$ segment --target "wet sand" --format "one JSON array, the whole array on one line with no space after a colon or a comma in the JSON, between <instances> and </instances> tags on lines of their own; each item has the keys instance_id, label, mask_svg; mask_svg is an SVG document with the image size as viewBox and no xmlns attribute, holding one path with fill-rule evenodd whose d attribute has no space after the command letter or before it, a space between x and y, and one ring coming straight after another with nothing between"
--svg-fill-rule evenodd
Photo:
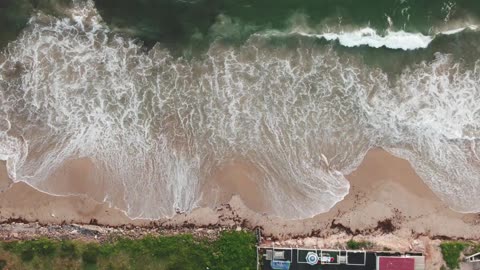
<instances>
[{"instance_id":1,"label":"wet sand","mask_svg":"<svg viewBox=\"0 0 480 270\"><path fill-rule=\"evenodd\" d=\"M350 193L328 212L303 220L285 220L250 210L239 196L233 196L229 203L215 209L207 208L199 208L187 214L179 214L169 219L160 219L156 223L166 227L180 227L186 224L193 224L197 226L234 226L261 227L266 235L281 239L287 239L298 236L312 236L325 237L341 233L352 235L380 235L388 233L401 238L414 238L418 236L480 239L480 214L463 214L452 211L420 180L407 161L393 156L381 149L372 149L366 156L360 167L347 177L351 184ZM149 225L151 220L129 220L123 212L104 203L100 203L84 195L54 196L40 192L22 182L13 184L8 188L0 193L0 219L5 222L10 218L20 218L30 221L38 221L42 223L87 223L94 219L104 225L120 225L124 224ZM245 197L248 205L257 210L265 207L267 198L256 198L259 193L252 189L256 188L254 184L242 180L247 174L248 165L244 164L230 172L227 165L218 172L218 186L228 189L222 199L229 199L234 193ZM5 166L1 163L0 176L0 186L8 185L9 180L5 178ZM226 183L227 179L234 179L233 183Z\"/></svg>"},{"instance_id":2,"label":"wet sand","mask_svg":"<svg viewBox=\"0 0 480 270\"><path fill-rule=\"evenodd\" d=\"M12 182L8 175L6 168L6 162L4 161L0 161L0 191L5 189L9 187Z\"/></svg>"},{"instance_id":3,"label":"wet sand","mask_svg":"<svg viewBox=\"0 0 480 270\"><path fill-rule=\"evenodd\" d=\"M146 222L141 220L133 221L130 219L121 211L111 207L105 203L100 203L85 195L53 196L40 191L22 182L13 183L8 177L4 162L0 164L0 187L9 187L6 189L0 189L0 222L6 222L10 219L20 219L32 222L49 223L58 224L63 222L70 223L86 223L97 222L103 224L114 225L119 225L132 223L137 224ZM94 190L95 186L90 189ZM57 188L61 189L61 185Z\"/></svg>"},{"instance_id":4,"label":"wet sand","mask_svg":"<svg viewBox=\"0 0 480 270\"><path fill-rule=\"evenodd\" d=\"M123 194L124 191L123 186L111 183L110 178L103 172L97 169L93 161L87 158L80 158L82 159L69 160L50 177L39 185L39 189L47 191L48 193L66 195L84 195L98 202L104 202L107 196L112 205L113 206L121 209L125 209L126 205Z\"/></svg>"},{"instance_id":5,"label":"wet sand","mask_svg":"<svg viewBox=\"0 0 480 270\"><path fill-rule=\"evenodd\" d=\"M234 196L237 195L241 197L244 204L249 208L257 212L265 212L270 210L269 205L268 198L262 195L262 184L257 180L262 178L261 172L251 163L244 161L232 160L220 166L212 172L212 180L204 184L202 191L204 195L201 205L209 205L214 207L219 204L226 203Z\"/></svg>"}]
</instances>

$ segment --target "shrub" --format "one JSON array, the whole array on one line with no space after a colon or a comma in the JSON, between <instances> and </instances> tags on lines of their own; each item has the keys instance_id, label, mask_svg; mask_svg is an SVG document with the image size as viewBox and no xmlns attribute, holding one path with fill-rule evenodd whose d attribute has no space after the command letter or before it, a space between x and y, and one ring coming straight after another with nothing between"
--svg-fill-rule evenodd
<instances>
[{"instance_id":1,"label":"shrub","mask_svg":"<svg viewBox=\"0 0 480 270\"><path fill-rule=\"evenodd\" d=\"M45 238L40 238L40 239L29 242L25 242L27 245L27 243L31 243L31 247L36 255L43 256L52 256L56 253L57 246L55 242L49 239Z\"/></svg>"},{"instance_id":2,"label":"shrub","mask_svg":"<svg viewBox=\"0 0 480 270\"><path fill-rule=\"evenodd\" d=\"M445 261L447 266L451 269L457 269L459 266L459 260L461 252L464 250L467 245L465 243L459 242L445 242L440 245L440 246L444 261Z\"/></svg>"},{"instance_id":3,"label":"shrub","mask_svg":"<svg viewBox=\"0 0 480 270\"><path fill-rule=\"evenodd\" d=\"M99 253L99 249L98 245L93 243L88 243L84 248L82 255L82 260L84 264L89 265L95 265L97 262L98 257Z\"/></svg>"},{"instance_id":4,"label":"shrub","mask_svg":"<svg viewBox=\"0 0 480 270\"><path fill-rule=\"evenodd\" d=\"M107 243L103 243L99 248L99 254L104 257L109 257L116 253L116 249L115 245Z\"/></svg>"},{"instance_id":5,"label":"shrub","mask_svg":"<svg viewBox=\"0 0 480 270\"><path fill-rule=\"evenodd\" d=\"M17 246L18 242L5 242L2 244L2 248L6 251L14 252L14 254L17 249Z\"/></svg>"},{"instance_id":6,"label":"shrub","mask_svg":"<svg viewBox=\"0 0 480 270\"><path fill-rule=\"evenodd\" d=\"M220 237L215 243L214 249L216 254L217 262L213 265L220 266L219 269L240 269L255 269L256 256L255 237L252 233L242 232L223 232Z\"/></svg>"},{"instance_id":7,"label":"shrub","mask_svg":"<svg viewBox=\"0 0 480 270\"><path fill-rule=\"evenodd\" d=\"M33 249L31 247L27 247L22 251L21 252L20 257L23 262L29 262L33 259L35 254L34 253Z\"/></svg>"},{"instance_id":8,"label":"shrub","mask_svg":"<svg viewBox=\"0 0 480 270\"><path fill-rule=\"evenodd\" d=\"M361 249L365 248L365 249L373 247L373 243L366 241L356 241L352 239L347 242L347 247L354 250Z\"/></svg>"},{"instance_id":9,"label":"shrub","mask_svg":"<svg viewBox=\"0 0 480 270\"><path fill-rule=\"evenodd\" d=\"M251 232L223 232L217 240L196 237L186 234L171 236L147 236L141 239L118 238L108 243L89 243L66 240L62 241L43 239L13 242L1 244L5 252L22 261L17 269L78 269L79 264L84 269L145 269L192 270L200 269L237 270L255 269L256 256L255 237Z\"/></svg>"},{"instance_id":10,"label":"shrub","mask_svg":"<svg viewBox=\"0 0 480 270\"><path fill-rule=\"evenodd\" d=\"M60 243L60 257L65 258L70 258L72 259L77 257L78 255L76 247L74 243L70 241L64 240Z\"/></svg>"},{"instance_id":11,"label":"shrub","mask_svg":"<svg viewBox=\"0 0 480 270\"><path fill-rule=\"evenodd\" d=\"M1 261L0 259L0 270L2 270L6 267L7 263L6 261L2 259Z\"/></svg>"},{"instance_id":12,"label":"shrub","mask_svg":"<svg viewBox=\"0 0 480 270\"><path fill-rule=\"evenodd\" d=\"M41 239L27 241L9 242L3 244L3 248L7 251L14 253L20 256L20 259L25 262L31 261L35 256L50 257L54 256L57 249L57 244L55 241L44 238L39 238Z\"/></svg>"}]
</instances>

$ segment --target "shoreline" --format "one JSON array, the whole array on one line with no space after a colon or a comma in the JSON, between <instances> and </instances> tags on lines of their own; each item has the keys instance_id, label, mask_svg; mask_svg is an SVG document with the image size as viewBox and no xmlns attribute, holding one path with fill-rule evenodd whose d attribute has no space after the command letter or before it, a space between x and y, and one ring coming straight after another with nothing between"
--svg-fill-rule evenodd
<instances>
[{"instance_id":1,"label":"shoreline","mask_svg":"<svg viewBox=\"0 0 480 270\"><path fill-rule=\"evenodd\" d=\"M106 203L99 203L85 196L54 196L41 192L22 182L11 183L5 179L5 174L0 171L0 240L5 241L30 240L42 237L85 241L104 242L117 236L138 239L148 235L176 235L189 234L214 240L224 231L253 231L260 228L264 239L259 245L264 246L320 248L345 248L349 240L373 242L375 248L405 252L422 252L425 256L427 270L438 270L444 263L440 245L444 241L480 241L480 214L464 214L453 211L435 195L413 170L408 161L393 156L381 149L374 149L369 151L359 167L347 177L351 185L349 194L329 211L304 220L287 220L258 213L247 208L239 196L233 196L230 201L215 208L198 208L189 213L178 214L173 217L154 220L128 218L123 211L111 207Z\"/></svg>"},{"instance_id":2,"label":"shoreline","mask_svg":"<svg viewBox=\"0 0 480 270\"><path fill-rule=\"evenodd\" d=\"M407 161L393 156L381 149L372 149L367 154L359 167L347 177L351 185L349 194L329 211L307 219L297 220L287 220L258 213L249 209L238 196L233 196L229 202L214 209L206 208L198 208L189 213L178 214L171 218L163 218L155 220L128 218L122 210L110 207L107 203L100 203L88 197L75 195L63 196L53 196L37 190L23 182L9 183L4 172L0 174L0 225L18 221L45 224L90 224L108 227L136 226L146 228L153 226L167 229L178 228L242 227L251 229L262 228L264 234L279 240L313 236L324 237L340 233L353 236L391 234L407 239L425 236L434 239L455 239L480 240L480 214L464 214L453 211L440 200L416 174Z\"/></svg>"}]
</instances>

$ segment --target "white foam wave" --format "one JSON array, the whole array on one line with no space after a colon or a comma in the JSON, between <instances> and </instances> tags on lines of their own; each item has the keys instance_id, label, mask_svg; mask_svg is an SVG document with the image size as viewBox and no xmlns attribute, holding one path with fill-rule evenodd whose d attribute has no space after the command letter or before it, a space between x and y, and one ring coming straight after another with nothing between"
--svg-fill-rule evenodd
<instances>
[{"instance_id":1,"label":"white foam wave","mask_svg":"<svg viewBox=\"0 0 480 270\"><path fill-rule=\"evenodd\" d=\"M67 159L88 157L111 176L109 186L113 189L120 184L126 192L127 212L131 217L151 217L170 216L177 210L188 211L197 206L202 197L204 183L211 180L212 173L226 161L236 158L251 161L263 175L256 181L272 205L268 213L288 218L303 218L327 211L348 193L349 185L343 175L356 168L370 147L380 146L409 159L422 177L439 196L459 211L480 211L479 206L471 203L470 198L480 197L480 171L476 145L469 143L480 138L480 88L479 63L472 69L453 62L449 56L438 54L435 61L406 69L398 80L392 82L383 71L370 68L352 59L343 59L327 48L271 48L253 39L240 48L226 47L213 43L204 59L187 60L174 58L158 44L146 54L133 40L110 33L91 5L76 7L76 18L60 20L39 15L33 18L28 28L0 57L0 120L9 120L0 122L0 157L7 158L10 173L15 181L23 180L36 187Z\"/></svg>"},{"instance_id":2,"label":"white foam wave","mask_svg":"<svg viewBox=\"0 0 480 270\"><path fill-rule=\"evenodd\" d=\"M264 51L251 60L249 56L255 48L254 44L239 51L218 45L212 46L206 59L187 62L181 59L174 59L159 45L146 54L131 40L105 32L90 10L81 22L80 18L59 20L45 17L35 17L22 36L11 45L2 64L5 68L1 79L9 82L0 89L5 98L0 101L3 112L11 120L13 133L6 136L13 139L22 137L28 148L24 153L17 148L10 152L19 159L8 158L14 163L15 181L23 180L36 187L67 159L88 157L112 175L110 186L121 185L126 192L127 212L131 217L155 217L172 215L177 210L188 211L197 206L202 196L202 184L209 180L213 171L231 156L249 160L261 170L265 178L257 180L273 205L270 213L290 218L308 217L327 210L347 194L349 185L340 172L356 160L355 151L364 152L369 146L360 140L350 145L328 139L345 132L334 125L339 121L350 127L355 120L348 116L353 99L337 99L326 77L317 71L330 69L323 56L316 57L304 51L302 68L293 68L291 64L296 55ZM341 78L346 75L346 80L357 80L355 73L342 67L335 75L342 86L345 82ZM331 161L328 169L323 168L320 152ZM318 98L324 98L337 105L333 107L317 102ZM332 150L345 147L344 154L334 156ZM262 80L255 79L260 73Z\"/></svg>"},{"instance_id":3,"label":"white foam wave","mask_svg":"<svg viewBox=\"0 0 480 270\"><path fill-rule=\"evenodd\" d=\"M480 26L474 25L469 25L467 26L461 27L447 30L441 31L440 34L445 35L453 35L462 32L466 30L477 31L479 27Z\"/></svg>"},{"instance_id":4,"label":"white foam wave","mask_svg":"<svg viewBox=\"0 0 480 270\"><path fill-rule=\"evenodd\" d=\"M366 112L370 117L370 122L376 129L386 133L382 145L385 149L398 156L409 160L416 171L435 193L446 202L455 210L461 212L480 212L480 206L470 200L480 195L480 161L477 157L478 147L476 143L480 138L480 87L480 63L478 59L472 69L467 69L456 63L448 55L436 54L436 60L431 63L422 63L413 69L405 71L394 88L379 92L364 107Z\"/></svg>"},{"instance_id":5,"label":"white foam wave","mask_svg":"<svg viewBox=\"0 0 480 270\"><path fill-rule=\"evenodd\" d=\"M312 36L319 38L323 38L329 41L338 40L341 45L348 47L368 46L374 48L386 47L392 49L413 50L427 47L433 39L433 37L424 35L420 33L411 33L403 31L387 31L385 35L379 35L376 30L367 27L353 32L337 33L327 33L316 35L301 33L301 35Z\"/></svg>"},{"instance_id":6,"label":"white foam wave","mask_svg":"<svg viewBox=\"0 0 480 270\"><path fill-rule=\"evenodd\" d=\"M469 25L467 26L439 31L438 33L431 35L426 35L422 33L414 33L401 30L397 31L387 30L385 34L379 34L377 30L367 27L351 31L330 32L318 33L311 31L306 31L299 28L288 32L274 31L270 31L256 35L279 36L288 36L297 35L315 38L324 39L328 41L338 41L340 45L347 47L353 47L366 46L374 48L379 48L383 47L391 49L397 49L406 51L427 48L434 39L440 35L453 35L462 32L466 30L477 31L478 27L477 25Z\"/></svg>"}]
</instances>

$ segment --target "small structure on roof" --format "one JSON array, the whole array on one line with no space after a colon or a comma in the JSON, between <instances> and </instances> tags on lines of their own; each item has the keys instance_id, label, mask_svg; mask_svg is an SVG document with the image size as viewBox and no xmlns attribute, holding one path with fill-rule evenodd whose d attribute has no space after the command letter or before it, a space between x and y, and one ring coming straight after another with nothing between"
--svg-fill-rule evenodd
<instances>
[{"instance_id":1,"label":"small structure on roof","mask_svg":"<svg viewBox=\"0 0 480 270\"><path fill-rule=\"evenodd\" d=\"M312 265L312 266L317 264L319 260L318 254L315 252L308 252L306 256L306 260L307 264Z\"/></svg>"},{"instance_id":2,"label":"small structure on roof","mask_svg":"<svg viewBox=\"0 0 480 270\"><path fill-rule=\"evenodd\" d=\"M291 262L289 261L278 261L272 260L270 265L272 269L277 270L289 270L290 268Z\"/></svg>"}]
</instances>

